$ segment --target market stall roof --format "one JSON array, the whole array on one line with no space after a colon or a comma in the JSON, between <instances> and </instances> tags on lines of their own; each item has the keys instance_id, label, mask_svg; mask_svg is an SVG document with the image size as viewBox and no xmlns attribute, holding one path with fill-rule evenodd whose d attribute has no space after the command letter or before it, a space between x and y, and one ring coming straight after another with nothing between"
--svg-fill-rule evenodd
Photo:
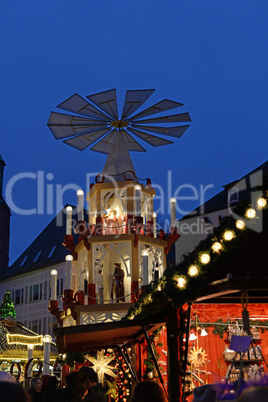
<instances>
[{"instance_id":1,"label":"market stall roof","mask_svg":"<svg viewBox=\"0 0 268 402\"><path fill-rule=\"evenodd\" d=\"M234 278L230 277L215 281L211 283L200 291L198 297L193 303L197 303L224 304L240 304L242 294L247 293L248 303L268 303L268 277L236 277Z\"/></svg>"},{"instance_id":2,"label":"market stall roof","mask_svg":"<svg viewBox=\"0 0 268 402\"><path fill-rule=\"evenodd\" d=\"M40 335L26 328L22 323L18 322L15 318L11 317L7 317L0 321L0 360L28 360L28 351L27 346L30 344L34 345L33 353L33 357L43 359L43 355L44 356L42 335ZM51 342L51 360L55 360L58 354L58 350L55 344Z\"/></svg>"},{"instance_id":3,"label":"market stall roof","mask_svg":"<svg viewBox=\"0 0 268 402\"><path fill-rule=\"evenodd\" d=\"M135 320L126 320L113 322L66 327L56 328L55 331L57 345L61 354L62 353L80 351L87 351L96 350L109 347L117 347L123 344L132 344L144 337L144 331L152 332L166 323L163 317L159 317L159 320L154 320L154 322L148 322L148 320L137 319Z\"/></svg>"}]
</instances>

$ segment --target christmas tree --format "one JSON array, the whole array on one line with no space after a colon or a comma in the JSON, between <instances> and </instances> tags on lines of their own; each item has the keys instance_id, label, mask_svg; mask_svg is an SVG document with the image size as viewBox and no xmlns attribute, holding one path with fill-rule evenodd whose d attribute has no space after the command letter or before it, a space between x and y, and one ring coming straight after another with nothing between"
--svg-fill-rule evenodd
<instances>
[{"instance_id":1,"label":"christmas tree","mask_svg":"<svg viewBox=\"0 0 268 402\"><path fill-rule=\"evenodd\" d=\"M0 308L0 319L3 319L8 316L12 316L12 317L16 318L16 312L14 306L14 305L11 299L10 292L8 291L6 291L2 302Z\"/></svg>"}]
</instances>

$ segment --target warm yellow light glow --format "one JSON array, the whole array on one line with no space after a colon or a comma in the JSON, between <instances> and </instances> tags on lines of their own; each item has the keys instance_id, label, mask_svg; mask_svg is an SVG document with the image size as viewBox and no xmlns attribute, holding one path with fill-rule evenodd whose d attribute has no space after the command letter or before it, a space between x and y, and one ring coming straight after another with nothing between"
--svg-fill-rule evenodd
<instances>
[{"instance_id":1,"label":"warm yellow light glow","mask_svg":"<svg viewBox=\"0 0 268 402\"><path fill-rule=\"evenodd\" d=\"M19 344L28 345L30 344L35 346L37 345L41 345L43 344L42 339L42 335L38 336L29 336L17 334L7 334L6 336L8 345L9 344Z\"/></svg>"},{"instance_id":2,"label":"warm yellow light glow","mask_svg":"<svg viewBox=\"0 0 268 402\"><path fill-rule=\"evenodd\" d=\"M204 253L200 256L200 260L202 264L206 264L209 263L210 259L210 258L209 254L205 253Z\"/></svg>"},{"instance_id":3,"label":"warm yellow light glow","mask_svg":"<svg viewBox=\"0 0 268 402\"><path fill-rule=\"evenodd\" d=\"M135 185L134 188L134 190L141 190L141 186L139 185Z\"/></svg>"},{"instance_id":4,"label":"warm yellow light glow","mask_svg":"<svg viewBox=\"0 0 268 402\"><path fill-rule=\"evenodd\" d=\"M66 209L67 212L70 212L74 209L70 206L67 206Z\"/></svg>"},{"instance_id":5,"label":"warm yellow light glow","mask_svg":"<svg viewBox=\"0 0 268 402\"><path fill-rule=\"evenodd\" d=\"M43 342L46 343L50 343L52 341L52 337L48 334L47 333L44 337L43 335Z\"/></svg>"},{"instance_id":6,"label":"warm yellow light glow","mask_svg":"<svg viewBox=\"0 0 268 402\"><path fill-rule=\"evenodd\" d=\"M73 260L73 256L71 255L67 255L65 258L66 261L72 261Z\"/></svg>"},{"instance_id":7,"label":"warm yellow light glow","mask_svg":"<svg viewBox=\"0 0 268 402\"><path fill-rule=\"evenodd\" d=\"M244 221L240 220L237 220L236 222L236 226L237 228L242 230L243 229L245 228L245 224Z\"/></svg>"},{"instance_id":8,"label":"warm yellow light glow","mask_svg":"<svg viewBox=\"0 0 268 402\"><path fill-rule=\"evenodd\" d=\"M188 271L188 275L190 275L192 277L197 275L198 273L198 268L195 266L193 265L189 267Z\"/></svg>"},{"instance_id":9,"label":"warm yellow light glow","mask_svg":"<svg viewBox=\"0 0 268 402\"><path fill-rule=\"evenodd\" d=\"M157 216L157 215L154 211L153 213L153 218L156 218Z\"/></svg>"},{"instance_id":10,"label":"warm yellow light glow","mask_svg":"<svg viewBox=\"0 0 268 402\"><path fill-rule=\"evenodd\" d=\"M214 242L211 247L214 252L219 252L222 248L222 247L221 243L217 242Z\"/></svg>"},{"instance_id":11,"label":"warm yellow light glow","mask_svg":"<svg viewBox=\"0 0 268 402\"><path fill-rule=\"evenodd\" d=\"M78 197L80 195L84 195L84 194L83 190L78 190L77 193Z\"/></svg>"},{"instance_id":12,"label":"warm yellow light glow","mask_svg":"<svg viewBox=\"0 0 268 402\"><path fill-rule=\"evenodd\" d=\"M177 286L181 289L183 289L186 285L186 279L182 277L178 277L177 280Z\"/></svg>"},{"instance_id":13,"label":"warm yellow light glow","mask_svg":"<svg viewBox=\"0 0 268 402\"><path fill-rule=\"evenodd\" d=\"M53 275L57 275L57 270L51 270L50 274Z\"/></svg>"},{"instance_id":14,"label":"warm yellow light glow","mask_svg":"<svg viewBox=\"0 0 268 402\"><path fill-rule=\"evenodd\" d=\"M245 214L248 219L252 219L255 218L256 214L256 212L253 208L249 208L246 212L246 214Z\"/></svg>"},{"instance_id":15,"label":"warm yellow light glow","mask_svg":"<svg viewBox=\"0 0 268 402\"><path fill-rule=\"evenodd\" d=\"M170 202L175 203L176 203L176 199L177 198L173 197L171 199L170 197Z\"/></svg>"},{"instance_id":16,"label":"warm yellow light glow","mask_svg":"<svg viewBox=\"0 0 268 402\"><path fill-rule=\"evenodd\" d=\"M104 355L105 351L103 350L101 351L97 351L97 358L92 357L88 355L88 360L94 365L92 366L93 370L95 370L98 375L98 378L99 382L103 384L104 380L104 374L106 374L116 379L116 375L112 370L115 368L109 365L109 363L115 358L114 354L107 356Z\"/></svg>"},{"instance_id":17,"label":"warm yellow light glow","mask_svg":"<svg viewBox=\"0 0 268 402\"><path fill-rule=\"evenodd\" d=\"M189 337L189 341L192 341L197 339L197 336L193 333L191 333Z\"/></svg>"},{"instance_id":18,"label":"warm yellow light glow","mask_svg":"<svg viewBox=\"0 0 268 402\"><path fill-rule=\"evenodd\" d=\"M158 291L161 291L161 286L160 285L157 287Z\"/></svg>"},{"instance_id":19,"label":"warm yellow light glow","mask_svg":"<svg viewBox=\"0 0 268 402\"><path fill-rule=\"evenodd\" d=\"M258 207L261 208L265 207L267 204L267 203L266 199L262 198L259 198L257 202Z\"/></svg>"},{"instance_id":20,"label":"warm yellow light glow","mask_svg":"<svg viewBox=\"0 0 268 402\"><path fill-rule=\"evenodd\" d=\"M231 231L225 231L224 235L223 236L226 241L229 241L233 239L234 237L234 233Z\"/></svg>"}]
</instances>

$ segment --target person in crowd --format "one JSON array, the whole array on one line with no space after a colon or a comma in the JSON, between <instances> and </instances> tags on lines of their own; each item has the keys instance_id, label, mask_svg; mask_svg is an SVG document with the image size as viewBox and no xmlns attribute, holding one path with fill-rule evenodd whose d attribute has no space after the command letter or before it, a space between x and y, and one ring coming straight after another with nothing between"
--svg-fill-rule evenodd
<instances>
[{"instance_id":1,"label":"person in crowd","mask_svg":"<svg viewBox=\"0 0 268 402\"><path fill-rule=\"evenodd\" d=\"M245 389L237 400L237 402L267 402L268 400L268 386L253 386Z\"/></svg>"},{"instance_id":2,"label":"person in crowd","mask_svg":"<svg viewBox=\"0 0 268 402\"><path fill-rule=\"evenodd\" d=\"M84 373L87 377L89 381L89 386L88 393L85 397L84 401L87 402L106 402L106 399L105 394L100 383L98 383L98 377L96 372L90 367L82 366L79 371Z\"/></svg>"},{"instance_id":3,"label":"person in crowd","mask_svg":"<svg viewBox=\"0 0 268 402\"><path fill-rule=\"evenodd\" d=\"M167 402L167 400L163 389L157 382L151 381L145 381L137 384L134 389L132 393L131 400L131 402Z\"/></svg>"},{"instance_id":4,"label":"person in crowd","mask_svg":"<svg viewBox=\"0 0 268 402\"><path fill-rule=\"evenodd\" d=\"M32 402L30 396L28 392L22 388L21 384L8 380L4 380L0 379L0 398L1 402Z\"/></svg>"},{"instance_id":5,"label":"person in crowd","mask_svg":"<svg viewBox=\"0 0 268 402\"><path fill-rule=\"evenodd\" d=\"M4 381L15 382L15 380L11 374L7 372L3 371L0 371L0 381Z\"/></svg>"},{"instance_id":6,"label":"person in crowd","mask_svg":"<svg viewBox=\"0 0 268 402\"><path fill-rule=\"evenodd\" d=\"M38 377L33 377L30 382L30 386L28 389L28 393L30 394L32 401L33 402L42 402L43 398L42 391L42 380Z\"/></svg>"},{"instance_id":7,"label":"person in crowd","mask_svg":"<svg viewBox=\"0 0 268 402\"><path fill-rule=\"evenodd\" d=\"M51 398L50 402L79 402L83 401L88 392L89 385L89 381L86 375L82 372L78 371L79 372L73 372L67 375L65 379L66 384L66 388L58 389L56 390L54 396L53 394L53 399Z\"/></svg>"},{"instance_id":8,"label":"person in crowd","mask_svg":"<svg viewBox=\"0 0 268 402\"><path fill-rule=\"evenodd\" d=\"M56 376L50 376L48 379L48 387L43 393L43 402L49 402L52 400L53 400L55 393L58 387L59 382Z\"/></svg>"}]
</instances>

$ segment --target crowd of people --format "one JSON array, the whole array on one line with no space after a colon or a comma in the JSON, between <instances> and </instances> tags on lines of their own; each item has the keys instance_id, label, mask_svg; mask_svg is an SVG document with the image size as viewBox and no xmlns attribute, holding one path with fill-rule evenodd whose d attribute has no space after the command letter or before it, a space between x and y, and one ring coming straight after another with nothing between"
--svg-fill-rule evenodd
<instances>
[{"instance_id":1,"label":"crowd of people","mask_svg":"<svg viewBox=\"0 0 268 402\"><path fill-rule=\"evenodd\" d=\"M38 377L33 377L30 382L28 390L24 389L20 383L15 381L13 377L8 373L4 372L0 372L0 401L3 402L93 402L107 402L106 396L101 384L98 381L97 374L92 368L83 366L80 370L69 374L65 377L66 385L64 388L60 388L58 379L54 376L49 377L46 390L43 390L43 386L42 379ZM168 400L162 387L156 381L145 381L137 384L134 388L131 397L131 402L167 402ZM236 401L239 402L268 402L268 386L255 386L245 388ZM194 394L194 401L210 402L214 400L211 396L206 393Z\"/></svg>"}]
</instances>

